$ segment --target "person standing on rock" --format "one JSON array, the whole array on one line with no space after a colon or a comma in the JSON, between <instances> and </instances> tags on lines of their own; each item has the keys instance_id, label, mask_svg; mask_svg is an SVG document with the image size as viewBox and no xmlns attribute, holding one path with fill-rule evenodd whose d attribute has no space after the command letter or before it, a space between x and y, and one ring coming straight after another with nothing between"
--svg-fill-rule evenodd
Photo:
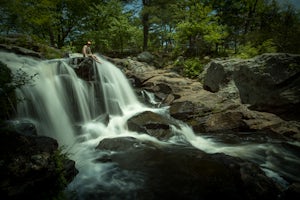
<instances>
[{"instance_id":1,"label":"person standing on rock","mask_svg":"<svg viewBox=\"0 0 300 200\"><path fill-rule=\"evenodd\" d=\"M92 43L90 42L92 41L89 41L83 46L82 51L83 57L89 57L93 58L96 62L101 63L97 57L92 53L91 48L92 47L90 47Z\"/></svg>"}]
</instances>

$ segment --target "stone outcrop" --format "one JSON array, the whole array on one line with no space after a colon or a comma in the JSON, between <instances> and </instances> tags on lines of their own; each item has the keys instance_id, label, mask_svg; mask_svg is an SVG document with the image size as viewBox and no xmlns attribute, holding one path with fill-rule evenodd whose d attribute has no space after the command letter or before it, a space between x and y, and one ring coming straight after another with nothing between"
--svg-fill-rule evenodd
<instances>
[{"instance_id":1,"label":"stone outcrop","mask_svg":"<svg viewBox=\"0 0 300 200\"><path fill-rule=\"evenodd\" d=\"M203 86L206 89L213 92L226 91L228 95L231 91L231 97L239 98L243 104L249 104L251 109L275 114L284 119L289 120L300 120L300 116L298 112L300 108L300 55L287 54L281 53L283 54L264 54L251 59L245 60L234 59L226 60L216 60L212 62L207 66L203 76L204 81Z\"/></svg>"},{"instance_id":2,"label":"stone outcrop","mask_svg":"<svg viewBox=\"0 0 300 200\"><path fill-rule=\"evenodd\" d=\"M74 57L76 58L69 59L69 63L74 69L77 75L84 80L88 81L92 81L95 73L93 70L94 68L90 66L96 65L92 58L88 57Z\"/></svg>"},{"instance_id":3,"label":"stone outcrop","mask_svg":"<svg viewBox=\"0 0 300 200\"><path fill-rule=\"evenodd\" d=\"M169 119L162 115L148 111L144 111L146 112L141 113L136 116L131 117L127 122L128 128L129 130L138 132L145 133L159 139L159 140L163 140L170 139L174 134L172 130L171 126L177 127L178 125L171 119Z\"/></svg>"},{"instance_id":4,"label":"stone outcrop","mask_svg":"<svg viewBox=\"0 0 300 200\"><path fill-rule=\"evenodd\" d=\"M254 199L279 199L280 191L280 187L267 177L261 169L252 163L220 153L214 154L208 154L191 146L170 145L162 146L152 143L148 141L144 142L133 138L123 137L117 138L108 138L101 141L97 147L97 149L107 153L97 159L98 162L108 162L117 163L118 170L134 171L135 174L139 174L141 180L146 180L139 184L143 186L135 192L133 199L151 200L154 199L208 199L221 197L227 199L243 199L247 200ZM99 195L97 191L93 191L93 195ZM123 195L116 199L126 198ZM114 152L112 155L108 152Z\"/></svg>"},{"instance_id":5,"label":"stone outcrop","mask_svg":"<svg viewBox=\"0 0 300 200\"><path fill-rule=\"evenodd\" d=\"M157 69L130 58L124 59L112 59L112 61L124 71L135 87L154 93L161 106L170 106L170 115L187 123L199 134L210 132L235 131L268 131L295 139L300 140L300 125L298 117L299 103L300 98L299 93L299 59L300 55L282 54L264 54L249 60L233 59L216 59L207 64L203 73L200 77L200 81L186 78L180 76L176 73L169 70Z\"/></svg>"},{"instance_id":6,"label":"stone outcrop","mask_svg":"<svg viewBox=\"0 0 300 200\"><path fill-rule=\"evenodd\" d=\"M77 175L78 171L75 167L75 162L62 155L58 148L58 144L56 140L45 136L35 136L36 130L31 127L35 126L26 122L17 123L3 124L0 128L1 132L0 149L0 173L1 177L0 186L0 194L2 199L21 199L25 198L34 199L46 199L55 198L73 179Z\"/></svg>"}]
</instances>

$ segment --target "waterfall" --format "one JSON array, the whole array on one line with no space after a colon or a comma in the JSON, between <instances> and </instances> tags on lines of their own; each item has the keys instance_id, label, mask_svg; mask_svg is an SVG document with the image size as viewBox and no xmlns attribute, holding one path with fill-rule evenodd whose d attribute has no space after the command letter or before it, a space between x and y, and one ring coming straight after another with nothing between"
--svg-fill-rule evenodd
<instances>
[{"instance_id":1,"label":"waterfall","mask_svg":"<svg viewBox=\"0 0 300 200\"><path fill-rule=\"evenodd\" d=\"M29 76L33 76L32 84L26 84L17 90L17 96L21 100L18 106L18 118L26 118L32 121L36 126L39 134L48 136L57 139L60 144L69 146L74 144L76 135L76 128L94 120L98 120L101 115L106 114L110 116L120 116L126 113L134 113L137 111L142 110L144 106L139 102L130 84L123 74L122 71L109 62L103 60L103 64L97 64L94 66L95 76L94 80L101 81L101 85L86 82L79 78L72 67L68 64L67 59L56 59L45 61L40 61L24 57L17 56L11 53L1 53L5 63L10 67L13 72L21 69ZM97 98L99 95L101 99Z\"/></svg>"},{"instance_id":2,"label":"waterfall","mask_svg":"<svg viewBox=\"0 0 300 200\"><path fill-rule=\"evenodd\" d=\"M196 148L201 149L209 153L223 152L229 155L252 159L268 169L277 169L271 159L284 153L287 161L292 161L296 166L300 166L298 155L289 154L285 149L276 148L270 144L266 145L247 144L233 145L217 142L212 138L197 136L189 126L179 122L179 128L173 127L173 131L182 134L182 138L172 138L168 141L162 142L149 135L129 131L126 126L127 120L136 114L147 110L159 113L166 113L167 108L152 108L141 103L121 69L104 59L101 64L97 63L93 66L93 81L88 82L78 77L67 58L48 60L40 60L16 55L12 53L0 52L0 60L6 64L15 73L21 68L29 77L33 77L32 83L24 85L16 91L19 99L17 119L26 119L35 124L38 134L55 138L61 146L65 146L71 158L76 161L76 167L80 172L69 186L69 190L76 190L79 196L87 190L93 190L97 184L101 184L104 189L117 188L121 191L135 190L142 186L142 175L137 173L123 171L119 172L114 171L113 163L100 164L93 161L100 154L95 152L95 146L105 138L129 136L142 140L148 140L158 143L176 143L183 138ZM149 102L157 104L151 94L145 93ZM276 174L269 172L270 176L276 176ZM259 155L255 152L264 152ZM110 179L106 177L112 175Z\"/></svg>"}]
</instances>

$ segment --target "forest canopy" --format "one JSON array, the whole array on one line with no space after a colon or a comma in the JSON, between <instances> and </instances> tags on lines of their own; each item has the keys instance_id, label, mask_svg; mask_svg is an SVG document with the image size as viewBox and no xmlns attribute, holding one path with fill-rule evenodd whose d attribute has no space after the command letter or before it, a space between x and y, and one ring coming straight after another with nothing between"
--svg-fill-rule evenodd
<instances>
[{"instance_id":1,"label":"forest canopy","mask_svg":"<svg viewBox=\"0 0 300 200\"><path fill-rule=\"evenodd\" d=\"M236 55L245 58L268 52L300 53L300 18L299 11L287 1L284 5L275 0L146 0L34 0L0 1L0 11L1 15L0 30L2 36L6 36L18 34L30 36L36 41L58 48L79 52L83 44L88 40L92 40L94 44L94 51L104 54L109 54L113 52L126 53L147 51L169 53L174 56L197 57L202 58L206 56L215 57Z\"/></svg>"}]
</instances>

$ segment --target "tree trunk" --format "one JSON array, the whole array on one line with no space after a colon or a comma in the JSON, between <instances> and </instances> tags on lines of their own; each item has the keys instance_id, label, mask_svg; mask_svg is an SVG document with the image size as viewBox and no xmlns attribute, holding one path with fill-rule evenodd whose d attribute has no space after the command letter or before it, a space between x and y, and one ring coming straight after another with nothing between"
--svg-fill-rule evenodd
<instances>
[{"instance_id":1,"label":"tree trunk","mask_svg":"<svg viewBox=\"0 0 300 200\"><path fill-rule=\"evenodd\" d=\"M244 29L244 33L247 34L249 29L250 29L251 25L252 20L253 22L253 17L256 11L256 7L258 2L258 0L255 0L253 7L251 4L249 7L248 15L246 21Z\"/></svg>"},{"instance_id":2,"label":"tree trunk","mask_svg":"<svg viewBox=\"0 0 300 200\"><path fill-rule=\"evenodd\" d=\"M148 48L148 44L149 28L149 15L148 11L146 11L142 14L142 18L143 32L143 51L147 50ZM144 0L143 1L142 0L143 4L144 9L145 7L150 5L150 0Z\"/></svg>"},{"instance_id":3,"label":"tree trunk","mask_svg":"<svg viewBox=\"0 0 300 200\"><path fill-rule=\"evenodd\" d=\"M148 43L149 27L149 13L148 15L147 13L143 15L142 24L143 22L143 51L147 50L148 48Z\"/></svg>"},{"instance_id":4,"label":"tree trunk","mask_svg":"<svg viewBox=\"0 0 300 200\"><path fill-rule=\"evenodd\" d=\"M49 28L49 34L50 44L51 46L55 46L55 43L54 36L53 32L51 28Z\"/></svg>"}]
</instances>

